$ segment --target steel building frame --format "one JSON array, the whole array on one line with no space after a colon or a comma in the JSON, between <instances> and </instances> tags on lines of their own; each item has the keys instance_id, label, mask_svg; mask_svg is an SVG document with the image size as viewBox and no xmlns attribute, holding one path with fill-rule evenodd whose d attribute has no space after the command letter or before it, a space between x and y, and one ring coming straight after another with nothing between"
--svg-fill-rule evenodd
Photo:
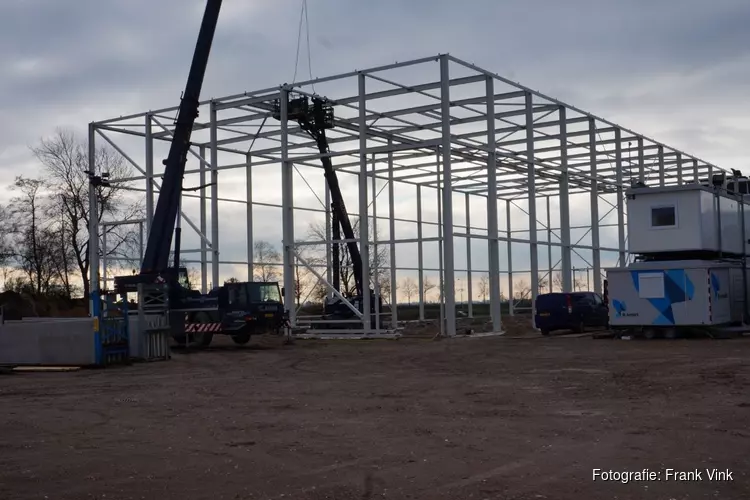
<instances>
[{"instance_id":1,"label":"steel building frame","mask_svg":"<svg viewBox=\"0 0 750 500\"><path fill-rule=\"evenodd\" d=\"M423 242L437 240L440 254L441 302L444 306L444 331L449 337L456 334L456 271L466 272L469 314L472 310L472 273L470 248L465 270L454 267L454 238L487 240L489 261L489 300L493 331L501 332L499 242L508 246L508 297L513 297L512 243L529 244L531 273L531 303L539 291L539 246L548 247L548 274L553 270L551 247L560 246L563 290L570 291L573 285L572 253L581 248L592 251L593 287L598 293L602 290L601 252L616 253L618 265L624 266L627 260L623 190L634 181L646 182L654 173L660 186L699 181L721 168L445 53L439 55L203 101L201 117L195 124L191 153L199 167L186 169L187 174L199 174L201 190L182 195L201 199L198 224L182 213L182 220L199 235L202 285L205 291L210 266L212 284L220 283L220 264L246 264L249 280L253 275L253 206L264 205L282 208L284 303L294 304L294 269L297 264L312 267L295 252L294 215L294 165L320 167L314 141L287 118L286 101L288 94L314 96L315 85L327 87L322 94L336 107L336 128L329 132L332 159L338 172L359 176L358 208L349 212L359 217L364 274L369 276L369 248L387 244L390 253L391 303L396 303L396 243L418 243L420 317L424 319ZM150 227L159 173L154 167L154 143L170 140L176 106L90 123L89 148L100 140L118 150L141 174L123 179L110 179L110 183L145 183L143 188L128 188L145 193L147 231ZM219 201L244 203L247 208L247 260L243 262L220 261ZM281 168L280 204L263 204L252 201L252 168L273 163ZM570 195L589 192L591 219L591 245L571 240ZM247 177L247 199L219 199L218 182L221 171L243 168ZM416 185L417 220L403 219L394 214L394 182ZM617 213L618 245L614 248L600 246L601 200ZM438 238L422 236L422 199L433 190L438 201ZM527 200L528 227L517 231L528 233L528 238L517 237L511 225L511 208L520 200ZM470 199L485 199L488 227L475 227L470 221ZM388 217L377 215L375 179L388 183ZM417 237L395 237L395 220L417 222ZM144 140L137 155L117 142L115 133L138 137ZM454 197L460 193L466 198L466 224L454 223ZM384 219L389 227L389 239L368 239L369 227ZM552 228L549 212L550 197L559 197L560 225ZM99 279L100 269L97 244L92 245L92 280ZM372 333L381 331L365 314L358 332ZM538 220L536 204L547 202L547 222ZM327 242L331 241L329 201L317 211L327 213ZM330 264L326 272L314 271L320 280L331 283ZM281 102L279 121L272 118L273 101ZM505 208L505 231L500 229L499 212ZM391 323L398 324L397 309L392 307ZM369 290L364 290L365 311L369 306ZM546 232L547 241L539 241L539 231ZM207 223L207 203L210 208L211 228ZM291 307L291 321L296 324L296 311Z\"/></svg>"}]
</instances>

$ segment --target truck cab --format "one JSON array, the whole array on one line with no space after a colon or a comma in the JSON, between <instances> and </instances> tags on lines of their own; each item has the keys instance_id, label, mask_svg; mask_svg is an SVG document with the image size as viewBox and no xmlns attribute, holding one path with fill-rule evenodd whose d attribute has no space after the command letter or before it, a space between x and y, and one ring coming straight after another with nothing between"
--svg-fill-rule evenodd
<instances>
[{"instance_id":1,"label":"truck cab","mask_svg":"<svg viewBox=\"0 0 750 500\"><path fill-rule=\"evenodd\" d=\"M280 286L277 282L226 282L218 291L218 305L223 314L225 321L230 321L236 324L241 322L247 325L251 333L257 333L258 330L277 329L282 326L285 318L285 313Z\"/></svg>"}]
</instances>

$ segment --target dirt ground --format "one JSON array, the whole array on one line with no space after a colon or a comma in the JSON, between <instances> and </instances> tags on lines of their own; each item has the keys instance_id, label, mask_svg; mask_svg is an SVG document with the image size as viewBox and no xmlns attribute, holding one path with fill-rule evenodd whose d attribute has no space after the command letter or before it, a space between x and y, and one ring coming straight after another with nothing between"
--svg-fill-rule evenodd
<instances>
[{"instance_id":1,"label":"dirt ground","mask_svg":"<svg viewBox=\"0 0 750 500\"><path fill-rule=\"evenodd\" d=\"M433 342L423 339L353 342L300 341L288 347L236 348L228 343L205 352L175 354L173 361L66 373L29 373L0 376L0 499L287 499L302 500L387 498L392 499L745 499L750 498L749 462L750 378L750 339L649 341L597 340L580 337L525 338L469 338ZM592 481L593 469L658 472L662 481ZM666 470L702 471L702 481L666 481ZM705 468L732 471L732 481L709 481Z\"/></svg>"}]
</instances>

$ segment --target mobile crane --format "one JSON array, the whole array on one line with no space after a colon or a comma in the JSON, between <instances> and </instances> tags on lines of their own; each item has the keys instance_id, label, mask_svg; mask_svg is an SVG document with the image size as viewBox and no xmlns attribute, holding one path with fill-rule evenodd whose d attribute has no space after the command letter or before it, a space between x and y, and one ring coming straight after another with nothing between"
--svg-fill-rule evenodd
<instances>
[{"instance_id":1,"label":"mobile crane","mask_svg":"<svg viewBox=\"0 0 750 500\"><path fill-rule=\"evenodd\" d=\"M356 309L364 314L362 297L364 286L369 286L369 280L363 280L362 274L363 266L361 254L358 247L355 234L345 204L339 184L337 175L330 158L328 140L325 131L335 126L333 105L328 101L316 96L311 99L304 95L298 97L290 98L287 105L287 119L296 121L302 130L308 133L315 142L320 153L326 181L331 197L332 221L332 256L333 286L337 291L341 292L339 248L340 233L342 231L351 261L355 287L355 293L347 298ZM323 322L313 324L313 328L335 329L347 327L346 323L337 323L333 321L351 319L354 315L353 311L339 298L335 296L325 300ZM370 300L370 315L382 310L382 297L377 294L378 308L375 308L376 300ZM273 117L280 120L280 102L276 100L273 106ZM376 294L370 288L370 297L375 298Z\"/></svg>"},{"instance_id":2,"label":"mobile crane","mask_svg":"<svg viewBox=\"0 0 750 500\"><path fill-rule=\"evenodd\" d=\"M154 213L140 272L131 276L115 276L115 289L118 293L137 292L140 284L166 284L168 292L169 327L172 337L179 343L205 347L209 345L214 334L229 334L236 344L247 344L252 333L269 329L280 329L287 317L278 282L248 282L228 283L215 288L205 295L190 289L186 268L179 266L180 240L179 223L175 231L174 266L169 267L169 256L182 193L182 186L192 131L199 112L199 99L221 6L223 0L208 0L203 17L185 89L182 95L168 156L163 162L165 166L162 185Z\"/></svg>"}]
</instances>

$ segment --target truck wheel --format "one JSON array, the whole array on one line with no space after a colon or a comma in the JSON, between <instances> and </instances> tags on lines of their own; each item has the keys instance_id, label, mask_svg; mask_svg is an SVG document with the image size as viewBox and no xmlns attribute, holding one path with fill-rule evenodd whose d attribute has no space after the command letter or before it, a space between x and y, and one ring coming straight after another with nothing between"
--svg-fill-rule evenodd
<instances>
[{"instance_id":1,"label":"truck wheel","mask_svg":"<svg viewBox=\"0 0 750 500\"><path fill-rule=\"evenodd\" d=\"M195 340L197 344L201 347L209 347L211 343L213 338L213 334L211 333L201 333L196 335L198 335Z\"/></svg>"},{"instance_id":2,"label":"truck wheel","mask_svg":"<svg viewBox=\"0 0 750 500\"><path fill-rule=\"evenodd\" d=\"M213 337L213 333L207 332L195 332L188 334L191 346L202 347L204 348L210 346ZM211 318L204 312L200 312L192 318L192 322L203 324L211 322Z\"/></svg>"},{"instance_id":3,"label":"truck wheel","mask_svg":"<svg viewBox=\"0 0 750 500\"><path fill-rule=\"evenodd\" d=\"M232 335L232 339L236 345L243 345L247 344L250 340L251 337L250 334L245 333L243 334Z\"/></svg>"}]
</instances>

